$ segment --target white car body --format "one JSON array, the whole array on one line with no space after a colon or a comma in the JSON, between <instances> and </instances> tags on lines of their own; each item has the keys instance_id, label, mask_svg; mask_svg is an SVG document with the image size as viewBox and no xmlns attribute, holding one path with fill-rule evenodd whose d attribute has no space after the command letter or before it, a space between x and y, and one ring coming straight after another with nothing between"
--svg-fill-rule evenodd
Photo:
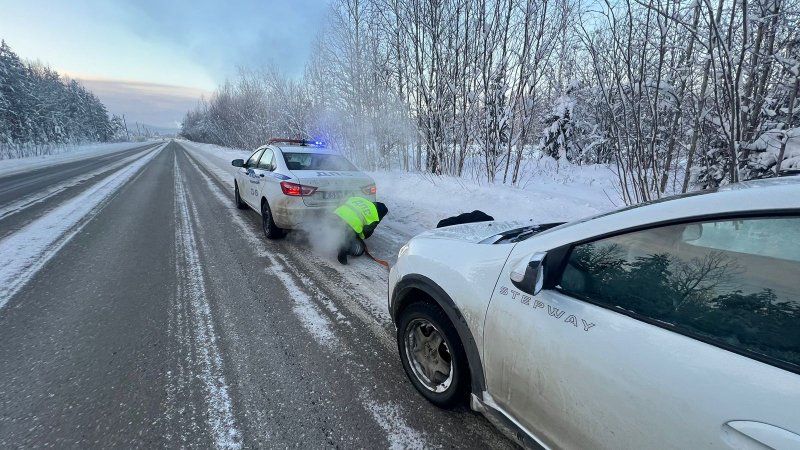
<instances>
[{"instance_id":1,"label":"white car body","mask_svg":"<svg viewBox=\"0 0 800 450\"><path fill-rule=\"evenodd\" d=\"M794 177L741 183L708 194L691 196L639 206L552 228L516 243L495 243L498 234L521 224L487 223L460 225L424 232L404 246L389 276L389 308L395 323L403 307L420 295L433 300L447 313L466 349L471 377L472 405L525 446L549 448L604 449L772 448L800 449L800 377L797 366L785 365L681 332L655 320L646 320L630 312L569 295L553 282L532 296L520 291L510 279L511 272L544 251L549 258L566 260L574 245L612 236L624 238L637 230L654 231L676 224L768 217L800 217L800 180ZM787 286L800 287L800 243L778 241L788 255L790 271L782 281ZM543 279L559 280L558 270L567 270L564 264ZM799 308L800 293L794 292L794 301ZM800 328L800 316L793 319Z\"/></svg>"},{"instance_id":2,"label":"white car body","mask_svg":"<svg viewBox=\"0 0 800 450\"><path fill-rule=\"evenodd\" d=\"M245 166L238 169L235 175L235 182L242 200L253 209L260 213L262 202L266 201L270 207L275 224L282 229L296 229L307 223L311 223L323 214L341 205L349 197L356 195L376 202L376 191L374 179L358 170L341 155L335 151L313 145L284 145L276 144L259 147L245 162ZM330 156L343 159L350 166L345 170L335 170L319 169L303 170L286 159L286 155ZM312 195L287 195L281 187L282 181L314 189Z\"/></svg>"}]
</instances>

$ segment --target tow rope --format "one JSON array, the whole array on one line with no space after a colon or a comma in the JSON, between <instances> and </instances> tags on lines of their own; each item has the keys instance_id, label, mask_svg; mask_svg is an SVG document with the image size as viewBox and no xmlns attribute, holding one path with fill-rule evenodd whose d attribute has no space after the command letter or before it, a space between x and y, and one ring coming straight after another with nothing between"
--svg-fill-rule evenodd
<instances>
[{"instance_id":1,"label":"tow rope","mask_svg":"<svg viewBox=\"0 0 800 450\"><path fill-rule=\"evenodd\" d=\"M371 254L368 250L366 243L362 241L362 244L364 248L364 254L368 256L371 259L388 270L390 269L390 266L388 262L377 258L372 255Z\"/></svg>"}]
</instances>

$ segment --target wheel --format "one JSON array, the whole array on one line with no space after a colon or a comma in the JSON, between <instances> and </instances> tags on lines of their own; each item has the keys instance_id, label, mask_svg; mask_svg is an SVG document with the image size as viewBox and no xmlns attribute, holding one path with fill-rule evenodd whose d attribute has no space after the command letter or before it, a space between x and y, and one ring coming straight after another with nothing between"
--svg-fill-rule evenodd
<instances>
[{"instance_id":1,"label":"wheel","mask_svg":"<svg viewBox=\"0 0 800 450\"><path fill-rule=\"evenodd\" d=\"M427 400L442 408L450 408L463 402L469 387L469 373L465 351L456 331L442 309L435 305L427 303L413 303L403 310L399 322L397 340L402 363L405 371L414 386Z\"/></svg>"},{"instance_id":2,"label":"wheel","mask_svg":"<svg viewBox=\"0 0 800 450\"><path fill-rule=\"evenodd\" d=\"M262 221L262 228L266 237L269 239L276 239L280 238L284 236L284 231L276 225L273 219L271 211L268 204L266 200L263 200L261 209Z\"/></svg>"},{"instance_id":3,"label":"wheel","mask_svg":"<svg viewBox=\"0 0 800 450\"><path fill-rule=\"evenodd\" d=\"M246 209L247 206L242 200L239 192L238 185L235 181L235 203L237 208L240 209Z\"/></svg>"}]
</instances>

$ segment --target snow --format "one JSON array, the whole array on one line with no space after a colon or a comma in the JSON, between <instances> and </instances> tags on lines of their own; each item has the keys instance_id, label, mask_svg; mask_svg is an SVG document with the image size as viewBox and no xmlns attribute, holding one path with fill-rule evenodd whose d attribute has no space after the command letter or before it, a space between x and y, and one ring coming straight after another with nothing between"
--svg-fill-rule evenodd
<instances>
[{"instance_id":1,"label":"snow","mask_svg":"<svg viewBox=\"0 0 800 450\"><path fill-rule=\"evenodd\" d=\"M140 153L122 159L93 171L90 171L75 177L66 179L61 182L52 183L49 187L44 190L36 192L30 195L22 197L0 208L0 219L16 213L32 205L40 203L53 196L71 187L77 186L94 177L100 174L108 171L115 170L128 164L140 157Z\"/></svg>"},{"instance_id":2,"label":"snow","mask_svg":"<svg viewBox=\"0 0 800 450\"><path fill-rule=\"evenodd\" d=\"M164 146L149 152L131 164L106 177L85 191L46 214L0 242L0 253L4 258L4 264L0 269L0 308L43 267L45 263L63 247L102 207L110 196L149 162Z\"/></svg>"},{"instance_id":3,"label":"snow","mask_svg":"<svg viewBox=\"0 0 800 450\"><path fill-rule=\"evenodd\" d=\"M241 449L241 435L236 426L229 389L224 376L222 357L214 327L214 322L205 288L205 282L192 222L197 222L196 211L188 199L183 175L176 162L174 166L175 170L176 234L176 244L178 249L176 261L176 269L180 279L187 281L178 287L178 299L186 298L191 306L191 313L194 324L190 327L193 332L201 369L199 376L205 387L208 407L207 416L208 423L218 449Z\"/></svg>"},{"instance_id":4,"label":"snow","mask_svg":"<svg viewBox=\"0 0 800 450\"><path fill-rule=\"evenodd\" d=\"M572 166L563 169L561 175L541 173L528 178L527 186L520 188L499 184L476 184L470 180L454 177L402 172L368 172L376 181L379 199L387 204L389 212L385 222L411 236L433 228L441 219L474 210L481 210L500 221L531 220L537 223L559 222L572 220L612 209L614 206L609 199L616 197L614 174L604 166ZM569 175L562 173L569 171Z\"/></svg>"},{"instance_id":5,"label":"snow","mask_svg":"<svg viewBox=\"0 0 800 450\"><path fill-rule=\"evenodd\" d=\"M368 411L372 414L373 418L386 433L390 450L400 450L423 449L431 447L426 442L423 435L409 426L404 419L400 409L395 405L389 403L385 404L377 403L372 397L367 394L362 394L361 399Z\"/></svg>"},{"instance_id":6,"label":"snow","mask_svg":"<svg viewBox=\"0 0 800 450\"><path fill-rule=\"evenodd\" d=\"M324 317L313 301L295 281L289 273L283 268L289 266L288 264L279 262L273 255L266 254L271 263L269 270L282 282L286 289L290 293L294 312L316 340L323 345L330 347L338 341L332 330L330 321Z\"/></svg>"},{"instance_id":7,"label":"snow","mask_svg":"<svg viewBox=\"0 0 800 450\"><path fill-rule=\"evenodd\" d=\"M73 145L60 147L56 154L3 160L0 160L0 176L5 176L23 172L36 168L47 167L89 158L102 154L142 146L148 144L148 142L123 142L121 143L110 143L79 145L75 146Z\"/></svg>"},{"instance_id":8,"label":"snow","mask_svg":"<svg viewBox=\"0 0 800 450\"><path fill-rule=\"evenodd\" d=\"M753 142L748 148L755 150L762 150L763 152L759 157L762 164L769 166L776 162L783 140L786 140L784 159L781 165L781 170L792 169L800 169L800 128L793 128L786 131L780 130L771 130L766 132Z\"/></svg>"}]
</instances>

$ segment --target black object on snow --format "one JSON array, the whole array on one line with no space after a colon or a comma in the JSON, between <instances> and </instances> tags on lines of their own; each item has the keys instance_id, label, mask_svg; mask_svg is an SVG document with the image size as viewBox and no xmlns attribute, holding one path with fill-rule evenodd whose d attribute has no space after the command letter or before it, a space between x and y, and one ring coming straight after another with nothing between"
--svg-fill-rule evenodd
<instances>
[{"instance_id":1,"label":"black object on snow","mask_svg":"<svg viewBox=\"0 0 800 450\"><path fill-rule=\"evenodd\" d=\"M469 213L465 213L444 219L438 223L436 228L440 228L454 225L479 222L494 221L493 217L479 210L474 211Z\"/></svg>"}]
</instances>

